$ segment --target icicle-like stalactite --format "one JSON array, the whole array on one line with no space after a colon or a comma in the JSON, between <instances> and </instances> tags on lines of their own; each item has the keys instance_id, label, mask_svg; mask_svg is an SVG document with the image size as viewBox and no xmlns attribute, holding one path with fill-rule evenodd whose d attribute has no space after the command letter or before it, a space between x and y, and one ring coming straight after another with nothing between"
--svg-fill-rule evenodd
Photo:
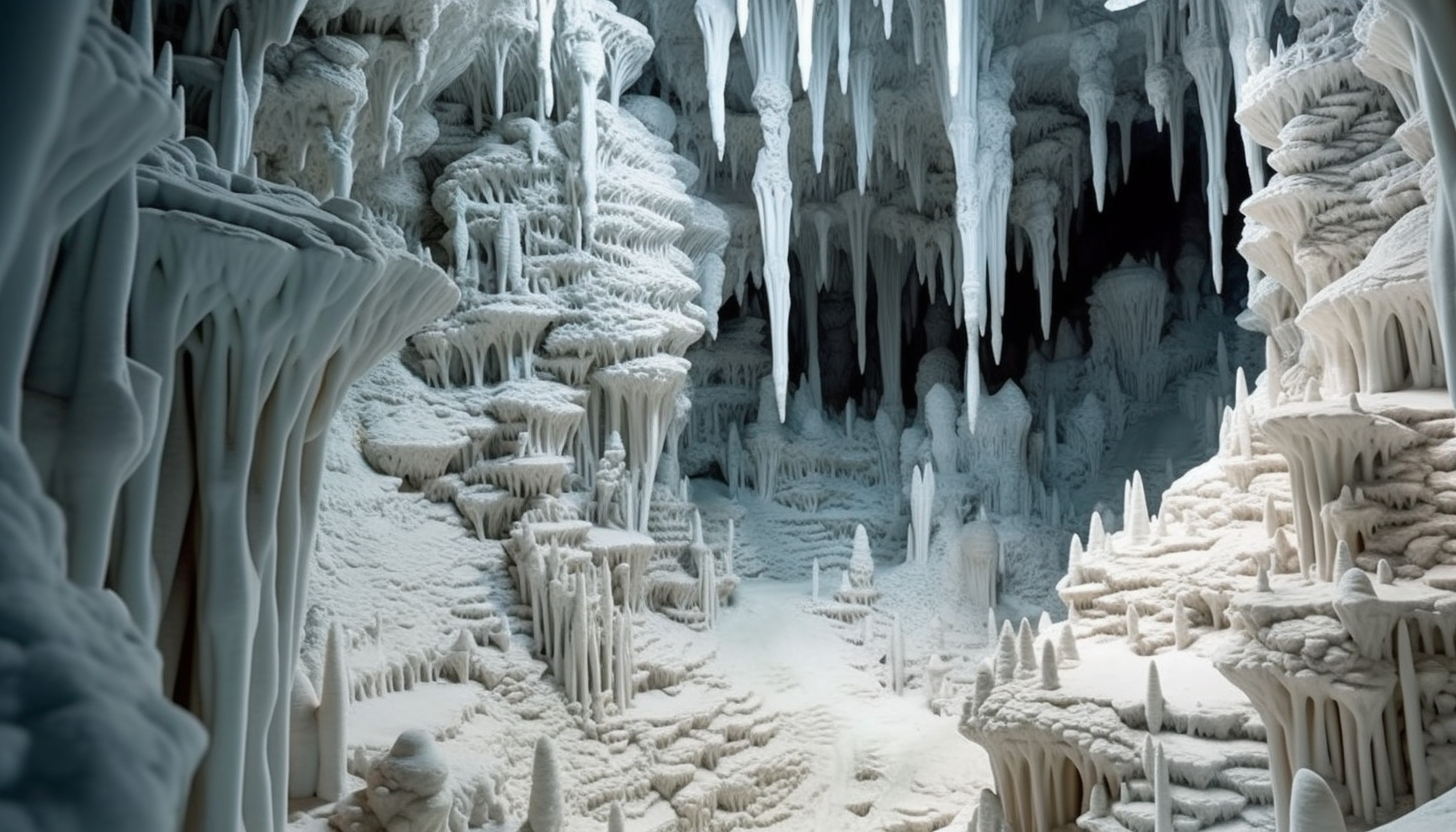
<instances>
[{"instance_id":1,"label":"icicle-like stalactite","mask_svg":"<svg viewBox=\"0 0 1456 832\"><path fill-rule=\"evenodd\" d=\"M813 37L816 0L794 0L796 13L797 49L797 62L801 84L807 91L812 73L818 44ZM826 52L819 52L820 61L826 56Z\"/></svg>"},{"instance_id":2,"label":"icicle-like stalactite","mask_svg":"<svg viewBox=\"0 0 1456 832\"><path fill-rule=\"evenodd\" d=\"M1078 78L1077 94L1079 103L1088 117L1088 131L1093 168L1093 182L1098 210L1103 208L1107 184L1108 118L1114 104L1115 84L1113 59L1118 40L1118 26L1110 22L1101 22L1081 29L1074 33L1070 55L1071 65Z\"/></svg>"},{"instance_id":3,"label":"icicle-like stalactite","mask_svg":"<svg viewBox=\"0 0 1456 832\"><path fill-rule=\"evenodd\" d=\"M902 293L907 272L911 262L911 253L895 240L881 236L875 239L871 252L871 264L875 274L877 324L882 385L881 407L893 414L903 414L904 408L901 379L902 329Z\"/></svg>"},{"instance_id":4,"label":"icicle-like stalactite","mask_svg":"<svg viewBox=\"0 0 1456 832\"><path fill-rule=\"evenodd\" d=\"M725 106L724 99L730 53L730 47L736 20L733 0L696 0L694 8L695 17L702 35L704 54L704 63L708 88L708 105L713 137L717 150L718 160L722 161L725 150Z\"/></svg>"},{"instance_id":5,"label":"icicle-like stalactite","mask_svg":"<svg viewBox=\"0 0 1456 832\"><path fill-rule=\"evenodd\" d=\"M1010 221L1019 228L1031 245L1033 274L1040 305L1040 325L1043 338L1051 338L1053 271L1057 232L1056 206L1060 205L1062 196L1060 186L1044 178L1037 176L1017 183L1012 191L1009 212Z\"/></svg>"},{"instance_id":6,"label":"icicle-like stalactite","mask_svg":"<svg viewBox=\"0 0 1456 832\"><path fill-rule=\"evenodd\" d=\"M552 69L552 61L555 31L555 20L557 7L559 0L528 0L534 10L537 33L536 69L537 77L537 120L543 123L554 111L554 83Z\"/></svg>"},{"instance_id":7,"label":"icicle-like stalactite","mask_svg":"<svg viewBox=\"0 0 1456 832\"><path fill-rule=\"evenodd\" d=\"M837 51L837 74L841 95L847 95L849 86L851 47L852 35L852 0L837 0L836 23Z\"/></svg>"},{"instance_id":8,"label":"icicle-like stalactite","mask_svg":"<svg viewBox=\"0 0 1456 832\"><path fill-rule=\"evenodd\" d=\"M851 73L850 94L856 150L857 188L862 195L866 192L875 146L876 116L874 106L874 51L867 47L857 47L851 57Z\"/></svg>"},{"instance_id":9,"label":"icicle-like stalactite","mask_svg":"<svg viewBox=\"0 0 1456 832\"><path fill-rule=\"evenodd\" d=\"M822 173L825 148L825 120L830 70L828 57L833 47L836 30L836 19L827 3L813 16L812 29L809 37L812 41L812 52L819 57L813 63L808 74L804 78L811 110L812 130L812 152L816 173ZM801 29L800 43L805 39Z\"/></svg>"},{"instance_id":10,"label":"icicle-like stalactite","mask_svg":"<svg viewBox=\"0 0 1456 832\"><path fill-rule=\"evenodd\" d=\"M793 98L789 85L793 61L794 27L790 0L751 0L751 22L745 44L755 79L753 103L758 112L764 143L759 152L752 183L764 248L764 283L768 293L775 392L780 422L786 418L788 378L789 249L793 191L789 159L789 113Z\"/></svg>"},{"instance_id":11,"label":"icicle-like stalactite","mask_svg":"<svg viewBox=\"0 0 1456 832\"><path fill-rule=\"evenodd\" d=\"M575 4L568 4L563 39L569 65L578 85L576 93L578 107L580 192L577 210L579 217L579 248L590 248L594 241L597 210L598 142L597 97L606 68L605 54L592 17Z\"/></svg>"},{"instance_id":12,"label":"icicle-like stalactite","mask_svg":"<svg viewBox=\"0 0 1456 832\"><path fill-rule=\"evenodd\" d=\"M1175 201L1181 197L1185 117L1183 102L1187 87L1192 80L1184 66L1179 50L1184 30L1175 0L1149 0L1145 7L1145 18L1147 22L1147 66L1145 72L1145 88L1148 101L1154 112L1154 121L1160 131L1167 123L1170 139L1170 174Z\"/></svg>"},{"instance_id":13,"label":"icicle-like stalactite","mask_svg":"<svg viewBox=\"0 0 1456 832\"><path fill-rule=\"evenodd\" d=\"M1236 99L1236 108L1242 106L1245 85L1252 74L1261 70L1267 65L1270 48L1266 35L1280 0L1237 0L1226 5L1226 21L1228 29L1227 47L1232 69L1232 89ZM1246 165L1252 192L1257 193L1266 185L1266 175L1262 149L1250 130L1241 126Z\"/></svg>"},{"instance_id":14,"label":"icicle-like stalactite","mask_svg":"<svg viewBox=\"0 0 1456 832\"><path fill-rule=\"evenodd\" d=\"M983 197L978 160L980 144L977 99L980 91L981 49L983 45L980 2L975 2L963 9L961 0L946 0L944 5L945 51L937 62L942 74L936 79L943 123L946 128L955 169L954 219L957 232L955 272L959 278L960 291L957 296L969 340L968 359L965 363L968 424L973 433L976 427L980 392L979 342L986 314L986 242L981 230Z\"/></svg>"},{"instance_id":15,"label":"icicle-like stalactite","mask_svg":"<svg viewBox=\"0 0 1456 832\"><path fill-rule=\"evenodd\" d=\"M1182 47L1183 61L1196 86L1204 132L1206 192L1210 246L1210 261L1216 293L1223 290L1223 219L1230 205L1225 171L1226 135L1230 101L1230 85L1229 58L1221 11L1223 5L1215 0L1192 0L1188 20L1188 29ZM1174 145L1174 156L1179 155L1181 147Z\"/></svg>"},{"instance_id":16,"label":"icicle-like stalactite","mask_svg":"<svg viewBox=\"0 0 1456 832\"><path fill-rule=\"evenodd\" d=\"M848 250L851 262L852 288L856 322L856 341L859 370L863 372L866 365L867 348L866 335L866 320L868 300L868 270L870 223L877 204L872 197L853 191L840 194L838 202L844 214L847 226Z\"/></svg>"},{"instance_id":17,"label":"icicle-like stalactite","mask_svg":"<svg viewBox=\"0 0 1456 832\"><path fill-rule=\"evenodd\" d=\"M980 94L977 108L980 133L978 156L979 177L983 188L982 226L983 248L986 258L986 274L993 358L999 363L1001 359L1002 329L1006 299L1005 282L1007 267L1006 252L1009 210L1014 170L1011 142L1015 121L1008 105L1015 83L1015 67L1019 52L1016 47L1007 47L996 51L987 72L980 77Z\"/></svg>"}]
</instances>

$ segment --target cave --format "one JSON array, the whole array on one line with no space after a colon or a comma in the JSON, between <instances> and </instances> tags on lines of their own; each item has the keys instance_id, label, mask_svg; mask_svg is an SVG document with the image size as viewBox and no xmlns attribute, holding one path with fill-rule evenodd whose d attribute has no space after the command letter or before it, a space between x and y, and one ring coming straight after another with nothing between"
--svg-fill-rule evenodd
<instances>
[{"instance_id":1,"label":"cave","mask_svg":"<svg viewBox=\"0 0 1456 832\"><path fill-rule=\"evenodd\" d=\"M1442 829L1456 798L1456 318L1456 92L1456 9L1443 0L66 0L0 10L0 111L0 656L0 830L152 832L817 832L821 831L1160 832Z\"/></svg>"}]
</instances>

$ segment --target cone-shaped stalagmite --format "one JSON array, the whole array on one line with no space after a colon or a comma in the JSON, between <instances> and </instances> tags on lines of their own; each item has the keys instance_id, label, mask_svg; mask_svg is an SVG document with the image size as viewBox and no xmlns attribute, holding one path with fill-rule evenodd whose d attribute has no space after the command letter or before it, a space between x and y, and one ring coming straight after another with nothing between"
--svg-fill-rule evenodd
<instances>
[{"instance_id":1,"label":"cone-shaped stalagmite","mask_svg":"<svg viewBox=\"0 0 1456 832\"><path fill-rule=\"evenodd\" d=\"M527 819L522 832L560 832L564 829L565 813L564 797L554 743L548 736L542 736L536 741Z\"/></svg>"},{"instance_id":2,"label":"cone-shaped stalagmite","mask_svg":"<svg viewBox=\"0 0 1456 832\"><path fill-rule=\"evenodd\" d=\"M1159 674L1156 662L1149 662L1146 683L1145 710L1148 731L1154 735L1162 729L1164 717L1164 701Z\"/></svg>"}]
</instances>

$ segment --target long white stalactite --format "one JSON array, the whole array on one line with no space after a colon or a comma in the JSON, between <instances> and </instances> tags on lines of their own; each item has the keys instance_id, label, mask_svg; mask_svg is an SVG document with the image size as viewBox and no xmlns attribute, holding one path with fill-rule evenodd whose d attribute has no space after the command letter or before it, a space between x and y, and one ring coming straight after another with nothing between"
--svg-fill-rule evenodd
<instances>
[{"instance_id":1,"label":"long white stalactite","mask_svg":"<svg viewBox=\"0 0 1456 832\"><path fill-rule=\"evenodd\" d=\"M731 42L735 23L733 0L696 0L694 8L695 16L702 35L704 54L704 65L707 79L708 105L713 137L719 160L723 159L725 148L725 110L724 97L727 78Z\"/></svg>"},{"instance_id":2,"label":"long white stalactite","mask_svg":"<svg viewBox=\"0 0 1456 832\"><path fill-rule=\"evenodd\" d=\"M1204 131L1206 192L1210 261L1216 293L1222 291L1224 270L1223 259L1223 220L1230 206L1225 168L1227 123L1230 110L1230 63L1227 47L1221 45L1228 39L1223 21L1223 4L1212 0L1191 0L1186 37L1182 44L1183 61L1196 86ZM1178 156L1182 150L1176 144L1172 152Z\"/></svg>"},{"instance_id":3,"label":"long white stalactite","mask_svg":"<svg viewBox=\"0 0 1456 832\"><path fill-rule=\"evenodd\" d=\"M780 422L786 418L788 380L788 327L790 300L789 244L794 185L790 173L789 150L789 111L793 101L790 88L794 31L791 0L750 0L752 11L749 31L744 40L755 79L753 103L758 112L764 143L758 154L752 185L758 211L764 251L764 283L768 296L773 359L772 372Z\"/></svg>"}]
</instances>

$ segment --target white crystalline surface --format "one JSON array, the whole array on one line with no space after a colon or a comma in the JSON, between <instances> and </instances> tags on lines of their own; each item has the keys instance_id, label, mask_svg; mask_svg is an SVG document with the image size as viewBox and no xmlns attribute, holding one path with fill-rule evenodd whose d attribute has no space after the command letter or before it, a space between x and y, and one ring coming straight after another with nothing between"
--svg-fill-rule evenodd
<instances>
[{"instance_id":1,"label":"white crystalline surface","mask_svg":"<svg viewBox=\"0 0 1456 832\"><path fill-rule=\"evenodd\" d=\"M1456 790L1456 418L1447 386L1456 375L1456 57L1456 12L1447 0L695 0L106 0L0 12L0 264L0 828L405 832L837 830L1171 832L1436 827Z\"/></svg>"}]
</instances>

